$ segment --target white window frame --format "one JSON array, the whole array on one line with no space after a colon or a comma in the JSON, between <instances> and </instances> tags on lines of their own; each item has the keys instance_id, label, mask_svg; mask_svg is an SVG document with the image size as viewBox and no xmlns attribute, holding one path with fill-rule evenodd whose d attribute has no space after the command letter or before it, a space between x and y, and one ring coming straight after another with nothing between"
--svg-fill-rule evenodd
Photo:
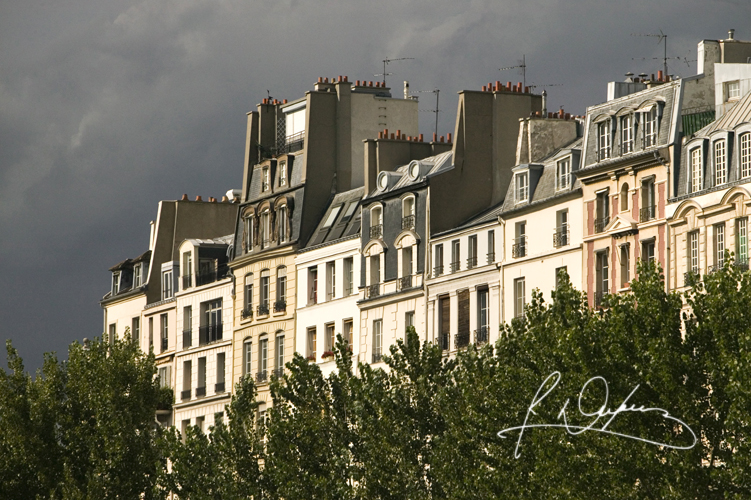
<instances>
[{"instance_id":1,"label":"white window frame","mask_svg":"<svg viewBox=\"0 0 751 500\"><path fill-rule=\"evenodd\" d=\"M644 143L644 148L656 146L657 144L658 121L657 112L657 106L655 105L650 108L649 110L644 112L643 117L643 129L644 133L643 137Z\"/></svg>"},{"instance_id":2,"label":"white window frame","mask_svg":"<svg viewBox=\"0 0 751 500\"><path fill-rule=\"evenodd\" d=\"M524 316L525 299L525 277L521 277L514 280L514 317L520 318Z\"/></svg>"},{"instance_id":3,"label":"white window frame","mask_svg":"<svg viewBox=\"0 0 751 500\"><path fill-rule=\"evenodd\" d=\"M740 83L737 79L736 81L726 82L725 87L727 97L727 101L739 99L741 95L740 88Z\"/></svg>"},{"instance_id":4,"label":"white window frame","mask_svg":"<svg viewBox=\"0 0 751 500\"><path fill-rule=\"evenodd\" d=\"M262 192L264 192L268 191L270 187L270 183L269 176L270 175L268 166L262 168Z\"/></svg>"},{"instance_id":5,"label":"white window frame","mask_svg":"<svg viewBox=\"0 0 751 500\"><path fill-rule=\"evenodd\" d=\"M688 233L688 256L689 260L688 265L688 272L697 273L699 272L699 230L695 230Z\"/></svg>"},{"instance_id":6,"label":"white window frame","mask_svg":"<svg viewBox=\"0 0 751 500\"><path fill-rule=\"evenodd\" d=\"M740 135L739 140L740 147L739 148L739 159L741 178L746 178L751 177L751 132L747 132Z\"/></svg>"},{"instance_id":7,"label":"white window frame","mask_svg":"<svg viewBox=\"0 0 751 500\"><path fill-rule=\"evenodd\" d=\"M279 186L286 186L287 184L287 161L283 161L279 163Z\"/></svg>"},{"instance_id":8,"label":"white window frame","mask_svg":"<svg viewBox=\"0 0 751 500\"><path fill-rule=\"evenodd\" d=\"M598 141L597 145L598 157L598 161L602 161L611 157L612 150L611 145L611 121L609 118L598 123L597 124L597 135Z\"/></svg>"},{"instance_id":9,"label":"white window frame","mask_svg":"<svg viewBox=\"0 0 751 500\"><path fill-rule=\"evenodd\" d=\"M162 272L162 296L163 300L171 299L173 296L173 271L174 270L170 269Z\"/></svg>"},{"instance_id":10,"label":"white window frame","mask_svg":"<svg viewBox=\"0 0 751 500\"><path fill-rule=\"evenodd\" d=\"M134 265L133 275L134 273L133 283L133 287L134 289L140 287L142 284L142 273L143 267L141 263L138 263Z\"/></svg>"},{"instance_id":11,"label":"white window frame","mask_svg":"<svg viewBox=\"0 0 751 500\"><path fill-rule=\"evenodd\" d=\"M724 265L725 237L725 222L713 225L714 239L714 248L715 266L719 268Z\"/></svg>"},{"instance_id":12,"label":"white window frame","mask_svg":"<svg viewBox=\"0 0 751 500\"><path fill-rule=\"evenodd\" d=\"M336 261L331 261L326 263L326 300L329 301L336 299Z\"/></svg>"},{"instance_id":13,"label":"white window frame","mask_svg":"<svg viewBox=\"0 0 751 500\"><path fill-rule=\"evenodd\" d=\"M690 151L691 175L690 192L692 193L700 191L703 186L703 175L701 147L696 147Z\"/></svg>"},{"instance_id":14,"label":"white window frame","mask_svg":"<svg viewBox=\"0 0 751 500\"><path fill-rule=\"evenodd\" d=\"M747 216L742 218L736 219L736 262L740 265L748 265L748 220Z\"/></svg>"},{"instance_id":15,"label":"white window frame","mask_svg":"<svg viewBox=\"0 0 751 500\"><path fill-rule=\"evenodd\" d=\"M556 165L556 191L564 190L569 188L571 183L571 157L566 157L566 158L559 160Z\"/></svg>"},{"instance_id":16,"label":"white window frame","mask_svg":"<svg viewBox=\"0 0 751 500\"><path fill-rule=\"evenodd\" d=\"M279 370L283 369L285 364L285 356L284 352L285 346L285 335L282 333L277 333L275 346L276 350L275 357L275 369Z\"/></svg>"},{"instance_id":17,"label":"white window frame","mask_svg":"<svg viewBox=\"0 0 751 500\"><path fill-rule=\"evenodd\" d=\"M287 205L282 205L277 209L278 215L277 217L279 226L278 228L279 242L283 242L287 241L288 237L288 233L287 229L288 223L288 212Z\"/></svg>"},{"instance_id":18,"label":"white window frame","mask_svg":"<svg viewBox=\"0 0 751 500\"><path fill-rule=\"evenodd\" d=\"M113 272L112 279L112 293L111 293L113 296L118 294L120 289L121 271L116 271L118 272Z\"/></svg>"},{"instance_id":19,"label":"white window frame","mask_svg":"<svg viewBox=\"0 0 751 500\"><path fill-rule=\"evenodd\" d=\"M724 139L713 142L713 152L714 174L715 187L727 183L726 153L726 144Z\"/></svg>"},{"instance_id":20,"label":"white window frame","mask_svg":"<svg viewBox=\"0 0 751 500\"><path fill-rule=\"evenodd\" d=\"M634 116L632 113L620 117L620 121L621 155L630 153L634 151Z\"/></svg>"},{"instance_id":21,"label":"white window frame","mask_svg":"<svg viewBox=\"0 0 751 500\"><path fill-rule=\"evenodd\" d=\"M516 204L526 202L529 200L529 172L527 171L516 173L515 178L515 200Z\"/></svg>"}]
</instances>

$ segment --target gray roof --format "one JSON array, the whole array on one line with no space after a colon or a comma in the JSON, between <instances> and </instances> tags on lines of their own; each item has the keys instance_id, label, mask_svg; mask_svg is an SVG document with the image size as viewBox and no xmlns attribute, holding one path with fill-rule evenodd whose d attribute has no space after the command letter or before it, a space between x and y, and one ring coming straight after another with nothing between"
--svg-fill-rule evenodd
<instances>
[{"instance_id":1,"label":"gray roof","mask_svg":"<svg viewBox=\"0 0 751 500\"><path fill-rule=\"evenodd\" d=\"M360 202L363 198L364 188L360 187L344 192L335 194L333 198L303 251L309 250L359 236L361 223L360 210Z\"/></svg>"},{"instance_id":2,"label":"gray roof","mask_svg":"<svg viewBox=\"0 0 751 500\"><path fill-rule=\"evenodd\" d=\"M731 130L736 126L743 123L751 122L751 91L743 97L728 111L722 117L696 132L693 136L708 136L718 130Z\"/></svg>"},{"instance_id":3,"label":"gray roof","mask_svg":"<svg viewBox=\"0 0 751 500\"><path fill-rule=\"evenodd\" d=\"M391 192L400 190L409 186L422 183L426 177L430 177L436 175L453 168L453 151L447 151L436 155L418 160L423 166L420 175L414 179L408 175L408 168L411 163L403 165L388 173L393 178L388 188L382 190L377 188L365 197L368 198L382 195Z\"/></svg>"}]
</instances>

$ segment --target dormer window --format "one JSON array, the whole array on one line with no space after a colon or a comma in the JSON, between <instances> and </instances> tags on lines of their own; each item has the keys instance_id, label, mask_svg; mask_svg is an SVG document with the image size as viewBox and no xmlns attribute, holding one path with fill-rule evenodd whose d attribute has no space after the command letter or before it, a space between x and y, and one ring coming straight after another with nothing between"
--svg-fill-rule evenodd
<instances>
[{"instance_id":1,"label":"dormer window","mask_svg":"<svg viewBox=\"0 0 751 500\"><path fill-rule=\"evenodd\" d=\"M529 195L529 172L524 172L516 173L515 180L515 199L516 203L520 203L528 201Z\"/></svg>"},{"instance_id":2,"label":"dormer window","mask_svg":"<svg viewBox=\"0 0 751 500\"><path fill-rule=\"evenodd\" d=\"M383 228L382 211L382 207L376 206L371 209L370 234L370 239L379 239L383 237Z\"/></svg>"},{"instance_id":3,"label":"dormer window","mask_svg":"<svg viewBox=\"0 0 751 500\"><path fill-rule=\"evenodd\" d=\"M649 110L644 113L644 129L643 127L644 135L644 148L654 146L657 144L657 106L652 106Z\"/></svg>"},{"instance_id":4,"label":"dormer window","mask_svg":"<svg viewBox=\"0 0 751 500\"><path fill-rule=\"evenodd\" d=\"M286 186L287 184L287 165L286 161L282 161L279 165L279 186Z\"/></svg>"},{"instance_id":5,"label":"dormer window","mask_svg":"<svg viewBox=\"0 0 751 500\"><path fill-rule=\"evenodd\" d=\"M751 177L751 133L745 133L740 136L740 165L741 177L744 178Z\"/></svg>"},{"instance_id":6,"label":"dormer window","mask_svg":"<svg viewBox=\"0 0 751 500\"><path fill-rule=\"evenodd\" d=\"M333 208L332 209L329 214L324 223L323 228L327 228L329 227L335 222L340 210L341 210L342 206L340 205Z\"/></svg>"},{"instance_id":7,"label":"dormer window","mask_svg":"<svg viewBox=\"0 0 751 500\"><path fill-rule=\"evenodd\" d=\"M701 155L701 148L698 147L691 150L690 154L691 170L691 193L701 191L703 182Z\"/></svg>"},{"instance_id":8,"label":"dormer window","mask_svg":"<svg viewBox=\"0 0 751 500\"><path fill-rule=\"evenodd\" d=\"M115 295L119 293L120 287L120 281L121 273L119 272L114 272L112 278L112 295Z\"/></svg>"},{"instance_id":9,"label":"dormer window","mask_svg":"<svg viewBox=\"0 0 751 500\"><path fill-rule=\"evenodd\" d=\"M283 242L287 241L288 237L287 231L288 223L288 213L286 205L283 205L278 208L277 213L278 225L279 223L278 229L279 241Z\"/></svg>"},{"instance_id":10,"label":"dormer window","mask_svg":"<svg viewBox=\"0 0 751 500\"><path fill-rule=\"evenodd\" d=\"M610 158L611 154L611 123L610 118L598 123L598 160L602 160Z\"/></svg>"},{"instance_id":11,"label":"dormer window","mask_svg":"<svg viewBox=\"0 0 751 500\"><path fill-rule=\"evenodd\" d=\"M726 159L725 140L719 140L714 143L714 160L715 186L725 184L727 180L726 171Z\"/></svg>"},{"instance_id":12,"label":"dormer window","mask_svg":"<svg viewBox=\"0 0 751 500\"><path fill-rule=\"evenodd\" d=\"M568 157L557 162L556 169L556 191L561 190L568 189L571 184L571 159L572 158Z\"/></svg>"},{"instance_id":13,"label":"dormer window","mask_svg":"<svg viewBox=\"0 0 751 500\"><path fill-rule=\"evenodd\" d=\"M402 230L413 230L415 227L415 201L414 196L408 196L402 200Z\"/></svg>"},{"instance_id":14,"label":"dormer window","mask_svg":"<svg viewBox=\"0 0 751 500\"><path fill-rule=\"evenodd\" d=\"M739 81L735 81L731 82L727 82L725 85L726 99L728 101L732 100L736 100L740 98L740 86Z\"/></svg>"},{"instance_id":15,"label":"dormer window","mask_svg":"<svg viewBox=\"0 0 751 500\"><path fill-rule=\"evenodd\" d=\"M165 300L169 299L173 297L173 272L171 269L162 273L162 299Z\"/></svg>"},{"instance_id":16,"label":"dormer window","mask_svg":"<svg viewBox=\"0 0 751 500\"><path fill-rule=\"evenodd\" d=\"M269 187L269 167L263 167L262 172L262 190L263 192L268 191Z\"/></svg>"},{"instance_id":17,"label":"dormer window","mask_svg":"<svg viewBox=\"0 0 751 500\"><path fill-rule=\"evenodd\" d=\"M134 283L133 287L136 288L140 287L142 284L142 271L143 267L141 263L139 263L134 265Z\"/></svg>"},{"instance_id":18,"label":"dormer window","mask_svg":"<svg viewBox=\"0 0 751 500\"><path fill-rule=\"evenodd\" d=\"M247 252L251 252L254 244L253 237L254 224L252 214L244 218L244 242L243 242Z\"/></svg>"},{"instance_id":19,"label":"dormer window","mask_svg":"<svg viewBox=\"0 0 751 500\"><path fill-rule=\"evenodd\" d=\"M633 131L634 127L634 120L633 113L620 117L620 127L621 149L621 154L625 154L633 152L634 149L633 144L634 135Z\"/></svg>"},{"instance_id":20,"label":"dormer window","mask_svg":"<svg viewBox=\"0 0 751 500\"><path fill-rule=\"evenodd\" d=\"M268 247L270 243L270 214L268 208L261 213L260 222L261 248L265 248Z\"/></svg>"}]
</instances>

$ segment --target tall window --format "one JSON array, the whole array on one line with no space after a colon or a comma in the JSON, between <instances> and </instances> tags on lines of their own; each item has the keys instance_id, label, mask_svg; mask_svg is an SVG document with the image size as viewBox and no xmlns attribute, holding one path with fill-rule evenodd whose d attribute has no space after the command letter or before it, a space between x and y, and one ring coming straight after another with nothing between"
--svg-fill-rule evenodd
<instances>
[{"instance_id":1,"label":"tall window","mask_svg":"<svg viewBox=\"0 0 751 500\"><path fill-rule=\"evenodd\" d=\"M494 262L495 258L495 245L494 230L489 230L487 234L487 260L488 264Z\"/></svg>"},{"instance_id":2,"label":"tall window","mask_svg":"<svg viewBox=\"0 0 751 500\"><path fill-rule=\"evenodd\" d=\"M621 154L625 154L629 153L633 151L633 117L632 113L622 117L620 119Z\"/></svg>"},{"instance_id":3,"label":"tall window","mask_svg":"<svg viewBox=\"0 0 751 500\"><path fill-rule=\"evenodd\" d=\"M514 279L514 317L521 317L524 315L525 297L525 277Z\"/></svg>"},{"instance_id":4,"label":"tall window","mask_svg":"<svg viewBox=\"0 0 751 500\"><path fill-rule=\"evenodd\" d=\"M343 321L343 330L342 332L343 338L347 343L349 347L353 345L353 319L348 319Z\"/></svg>"},{"instance_id":5,"label":"tall window","mask_svg":"<svg viewBox=\"0 0 751 500\"><path fill-rule=\"evenodd\" d=\"M382 209L379 205L371 209L370 232L370 239L379 239L383 237L383 230Z\"/></svg>"},{"instance_id":6,"label":"tall window","mask_svg":"<svg viewBox=\"0 0 751 500\"><path fill-rule=\"evenodd\" d=\"M142 271L143 267L141 263L139 263L134 266L134 282L133 287L136 288L140 287L142 284Z\"/></svg>"},{"instance_id":7,"label":"tall window","mask_svg":"<svg viewBox=\"0 0 751 500\"><path fill-rule=\"evenodd\" d=\"M555 288L558 289L563 283L563 274L568 272L567 271L567 266L563 266L555 269Z\"/></svg>"},{"instance_id":8,"label":"tall window","mask_svg":"<svg viewBox=\"0 0 751 500\"><path fill-rule=\"evenodd\" d=\"M287 206L283 205L278 208L277 214L279 242L283 242L287 241L288 237L287 231L288 223L288 219Z\"/></svg>"},{"instance_id":9,"label":"tall window","mask_svg":"<svg viewBox=\"0 0 751 500\"><path fill-rule=\"evenodd\" d=\"M221 340L223 336L222 307L222 298L202 303L201 307L203 314L201 332L199 343L203 345Z\"/></svg>"},{"instance_id":10,"label":"tall window","mask_svg":"<svg viewBox=\"0 0 751 500\"><path fill-rule=\"evenodd\" d=\"M134 342L138 342L140 338L140 317L134 317L132 319L131 338Z\"/></svg>"},{"instance_id":11,"label":"tall window","mask_svg":"<svg viewBox=\"0 0 751 500\"><path fill-rule=\"evenodd\" d=\"M602 297L609 292L609 274L608 251L607 250L596 253L596 276L595 305L601 305Z\"/></svg>"},{"instance_id":12,"label":"tall window","mask_svg":"<svg viewBox=\"0 0 751 500\"><path fill-rule=\"evenodd\" d=\"M609 192L605 189L604 191L598 192L596 196L596 218L594 222L594 229L595 233L603 232L610 220L609 213L610 212L609 201Z\"/></svg>"},{"instance_id":13,"label":"tall window","mask_svg":"<svg viewBox=\"0 0 751 500\"><path fill-rule=\"evenodd\" d=\"M315 359L317 346L317 334L316 327L310 327L307 329L308 351L308 357Z\"/></svg>"},{"instance_id":14,"label":"tall window","mask_svg":"<svg viewBox=\"0 0 751 500\"><path fill-rule=\"evenodd\" d=\"M751 133L745 133L740 136L740 165L741 177L744 178L751 177Z\"/></svg>"},{"instance_id":15,"label":"tall window","mask_svg":"<svg viewBox=\"0 0 751 500\"><path fill-rule=\"evenodd\" d=\"M450 329L451 325L450 322L451 318L450 309L450 296L439 297L439 338L438 340L442 350L449 350Z\"/></svg>"},{"instance_id":16,"label":"tall window","mask_svg":"<svg viewBox=\"0 0 751 500\"><path fill-rule=\"evenodd\" d=\"M275 311L280 312L284 311L286 307L286 266L281 266L277 269L276 292L276 296Z\"/></svg>"},{"instance_id":17,"label":"tall window","mask_svg":"<svg viewBox=\"0 0 751 500\"><path fill-rule=\"evenodd\" d=\"M206 395L206 357L199 357L198 360L197 386L196 393L196 397L202 397Z\"/></svg>"},{"instance_id":18,"label":"tall window","mask_svg":"<svg viewBox=\"0 0 751 500\"><path fill-rule=\"evenodd\" d=\"M736 239L737 237L736 246L736 263L741 266L748 266L748 234L747 232L748 218L741 218L736 220Z\"/></svg>"},{"instance_id":19,"label":"tall window","mask_svg":"<svg viewBox=\"0 0 751 500\"><path fill-rule=\"evenodd\" d=\"M267 375L268 365L268 338L262 338L259 342L259 366L258 370L261 380L265 380Z\"/></svg>"},{"instance_id":20,"label":"tall window","mask_svg":"<svg viewBox=\"0 0 751 500\"><path fill-rule=\"evenodd\" d=\"M262 248L268 247L270 243L270 216L268 208L261 213L260 224L261 240L261 244Z\"/></svg>"},{"instance_id":21,"label":"tall window","mask_svg":"<svg viewBox=\"0 0 751 500\"><path fill-rule=\"evenodd\" d=\"M642 242L641 256L643 261L648 263L654 261L655 257L655 239L650 239Z\"/></svg>"},{"instance_id":22,"label":"tall window","mask_svg":"<svg viewBox=\"0 0 751 500\"><path fill-rule=\"evenodd\" d=\"M557 162L556 171L556 190L561 190L569 188L571 181L571 158L566 158Z\"/></svg>"},{"instance_id":23,"label":"tall window","mask_svg":"<svg viewBox=\"0 0 751 500\"><path fill-rule=\"evenodd\" d=\"M409 196L403 200L402 205L403 214L402 219L402 229L414 229L415 225L415 200L413 196Z\"/></svg>"},{"instance_id":24,"label":"tall window","mask_svg":"<svg viewBox=\"0 0 751 500\"><path fill-rule=\"evenodd\" d=\"M628 183L623 183L621 189L619 197L620 207L620 211L623 212L628 211L629 207L629 187Z\"/></svg>"},{"instance_id":25,"label":"tall window","mask_svg":"<svg viewBox=\"0 0 751 500\"><path fill-rule=\"evenodd\" d=\"M437 244L434 248L434 255L435 253L434 260L435 265L434 272L434 276L439 276L443 274L443 244Z\"/></svg>"},{"instance_id":26,"label":"tall window","mask_svg":"<svg viewBox=\"0 0 751 500\"><path fill-rule=\"evenodd\" d=\"M699 231L697 230L689 233L688 238L688 271L697 274L699 273Z\"/></svg>"},{"instance_id":27,"label":"tall window","mask_svg":"<svg viewBox=\"0 0 751 500\"><path fill-rule=\"evenodd\" d=\"M261 271L260 278L260 285L259 308L259 314L268 314L269 310L269 290L270 272L267 268Z\"/></svg>"},{"instance_id":28,"label":"tall window","mask_svg":"<svg viewBox=\"0 0 751 500\"><path fill-rule=\"evenodd\" d=\"M468 249L469 255L467 260L468 268L472 268L477 266L477 235L471 235L468 239L468 244L469 242Z\"/></svg>"},{"instance_id":29,"label":"tall window","mask_svg":"<svg viewBox=\"0 0 751 500\"><path fill-rule=\"evenodd\" d=\"M279 186L286 186L287 184L287 166L286 162L283 161L279 163Z\"/></svg>"},{"instance_id":30,"label":"tall window","mask_svg":"<svg viewBox=\"0 0 751 500\"><path fill-rule=\"evenodd\" d=\"M402 259L402 277L408 277L412 275L413 267L413 251L412 246L408 246L401 249Z\"/></svg>"},{"instance_id":31,"label":"tall window","mask_svg":"<svg viewBox=\"0 0 751 500\"><path fill-rule=\"evenodd\" d=\"M187 349L191 347L192 343L192 306L185 306L183 309L183 349Z\"/></svg>"},{"instance_id":32,"label":"tall window","mask_svg":"<svg viewBox=\"0 0 751 500\"><path fill-rule=\"evenodd\" d=\"M715 185L720 185L726 183L726 164L725 141L721 140L714 143L714 156L715 178Z\"/></svg>"},{"instance_id":33,"label":"tall window","mask_svg":"<svg viewBox=\"0 0 751 500\"><path fill-rule=\"evenodd\" d=\"M609 119L597 124L598 130L598 159L602 160L610 158L611 154L611 123Z\"/></svg>"},{"instance_id":34,"label":"tall window","mask_svg":"<svg viewBox=\"0 0 751 500\"><path fill-rule=\"evenodd\" d=\"M515 175L515 199L516 203L519 203L528 201L529 195L529 172L522 172Z\"/></svg>"},{"instance_id":35,"label":"tall window","mask_svg":"<svg viewBox=\"0 0 751 500\"><path fill-rule=\"evenodd\" d=\"M325 340L326 344L325 349L328 351L334 351L336 342L335 323L330 323L325 325Z\"/></svg>"},{"instance_id":36,"label":"tall window","mask_svg":"<svg viewBox=\"0 0 751 500\"><path fill-rule=\"evenodd\" d=\"M556 227L554 235L554 247L557 248L568 245L569 243L568 209L556 211Z\"/></svg>"},{"instance_id":37,"label":"tall window","mask_svg":"<svg viewBox=\"0 0 751 500\"><path fill-rule=\"evenodd\" d=\"M405 314L405 332L409 327L413 327L415 326L414 321L414 311L407 311Z\"/></svg>"},{"instance_id":38,"label":"tall window","mask_svg":"<svg viewBox=\"0 0 751 500\"><path fill-rule=\"evenodd\" d=\"M715 261L715 266L719 268L724 265L725 237L725 223L714 225L714 239Z\"/></svg>"},{"instance_id":39,"label":"tall window","mask_svg":"<svg viewBox=\"0 0 751 500\"><path fill-rule=\"evenodd\" d=\"M372 285L379 284L381 279L380 266L380 254L370 256L370 284Z\"/></svg>"},{"instance_id":40,"label":"tall window","mask_svg":"<svg viewBox=\"0 0 751 500\"><path fill-rule=\"evenodd\" d=\"M354 268L353 264L354 260L351 256L343 260L344 295L348 296L353 293L354 285L353 287L354 279Z\"/></svg>"},{"instance_id":41,"label":"tall window","mask_svg":"<svg viewBox=\"0 0 751 500\"><path fill-rule=\"evenodd\" d=\"M167 388L171 387L171 366L163 366L158 368L158 372L159 386L163 388Z\"/></svg>"},{"instance_id":42,"label":"tall window","mask_svg":"<svg viewBox=\"0 0 751 500\"><path fill-rule=\"evenodd\" d=\"M181 398L183 400L187 400L191 399L192 370L192 360L188 360L183 362L183 380Z\"/></svg>"},{"instance_id":43,"label":"tall window","mask_svg":"<svg viewBox=\"0 0 751 500\"><path fill-rule=\"evenodd\" d=\"M150 317L148 322L149 344L149 349L151 350L153 349L154 341L154 318Z\"/></svg>"},{"instance_id":44,"label":"tall window","mask_svg":"<svg viewBox=\"0 0 751 500\"><path fill-rule=\"evenodd\" d=\"M243 304L244 308L241 315L243 319L248 318L252 316L253 302L253 273L249 273L245 276L244 289L244 295Z\"/></svg>"},{"instance_id":45,"label":"tall window","mask_svg":"<svg viewBox=\"0 0 751 500\"><path fill-rule=\"evenodd\" d=\"M512 246L512 257L516 258L523 257L527 255L526 248L526 222L522 221L515 224L515 237L514 242Z\"/></svg>"},{"instance_id":46,"label":"tall window","mask_svg":"<svg viewBox=\"0 0 751 500\"><path fill-rule=\"evenodd\" d=\"M452 243L452 252L451 271L452 273L458 271L460 268L460 241L455 239Z\"/></svg>"},{"instance_id":47,"label":"tall window","mask_svg":"<svg viewBox=\"0 0 751 500\"><path fill-rule=\"evenodd\" d=\"M317 271L317 267L312 267L308 269L308 304L317 304L317 290L318 286Z\"/></svg>"},{"instance_id":48,"label":"tall window","mask_svg":"<svg viewBox=\"0 0 751 500\"><path fill-rule=\"evenodd\" d=\"M650 221L656 217L656 208L655 187L654 178L649 178L642 181L641 191L642 197L642 207L640 211L640 222Z\"/></svg>"},{"instance_id":49,"label":"tall window","mask_svg":"<svg viewBox=\"0 0 751 500\"><path fill-rule=\"evenodd\" d=\"M336 269L335 262L333 261L326 264L326 297L327 301L333 300L336 296Z\"/></svg>"},{"instance_id":50,"label":"tall window","mask_svg":"<svg viewBox=\"0 0 751 500\"><path fill-rule=\"evenodd\" d=\"M217 354L216 361L216 380L215 393L223 393L225 390L225 360L226 354L222 352Z\"/></svg>"},{"instance_id":51,"label":"tall window","mask_svg":"<svg viewBox=\"0 0 751 500\"><path fill-rule=\"evenodd\" d=\"M161 352L165 352L168 348L168 337L169 339L168 330L168 314L162 314L160 317L160 321L161 329L160 327L161 337Z\"/></svg>"},{"instance_id":52,"label":"tall window","mask_svg":"<svg viewBox=\"0 0 751 500\"><path fill-rule=\"evenodd\" d=\"M372 362L375 363L381 361L382 353L382 320L373 320L373 355Z\"/></svg>"},{"instance_id":53,"label":"tall window","mask_svg":"<svg viewBox=\"0 0 751 500\"><path fill-rule=\"evenodd\" d=\"M246 339L243 344L243 375L250 375L252 370L252 345L250 339Z\"/></svg>"},{"instance_id":54,"label":"tall window","mask_svg":"<svg viewBox=\"0 0 751 500\"><path fill-rule=\"evenodd\" d=\"M244 244L245 242L246 251L251 251L254 243L253 239L253 235L254 225L252 216L248 216L243 219L244 223L244 235L245 239Z\"/></svg>"},{"instance_id":55,"label":"tall window","mask_svg":"<svg viewBox=\"0 0 751 500\"><path fill-rule=\"evenodd\" d=\"M169 270L162 273L162 296L163 300L169 299L173 297L173 271Z\"/></svg>"},{"instance_id":56,"label":"tall window","mask_svg":"<svg viewBox=\"0 0 751 500\"><path fill-rule=\"evenodd\" d=\"M657 107L653 106L649 111L644 114L644 147L656 146L657 140Z\"/></svg>"},{"instance_id":57,"label":"tall window","mask_svg":"<svg viewBox=\"0 0 751 500\"><path fill-rule=\"evenodd\" d=\"M108 338L108 340L110 344L114 344L116 336L116 324L114 323L109 325Z\"/></svg>"},{"instance_id":58,"label":"tall window","mask_svg":"<svg viewBox=\"0 0 751 500\"><path fill-rule=\"evenodd\" d=\"M182 288L183 290L188 288L192 286L192 252L184 252L183 255L183 266L182 273L183 271Z\"/></svg>"},{"instance_id":59,"label":"tall window","mask_svg":"<svg viewBox=\"0 0 751 500\"><path fill-rule=\"evenodd\" d=\"M279 377L283 374L285 351L285 337L283 333L277 335L276 340L276 344L275 367L277 376Z\"/></svg>"},{"instance_id":60,"label":"tall window","mask_svg":"<svg viewBox=\"0 0 751 500\"><path fill-rule=\"evenodd\" d=\"M625 244L620 247L620 287L623 288L627 286L630 281L630 248L628 244Z\"/></svg>"},{"instance_id":61,"label":"tall window","mask_svg":"<svg viewBox=\"0 0 751 500\"><path fill-rule=\"evenodd\" d=\"M489 292L487 288L478 288L477 293L477 329L475 343L488 342L489 324Z\"/></svg>"},{"instance_id":62,"label":"tall window","mask_svg":"<svg viewBox=\"0 0 751 500\"><path fill-rule=\"evenodd\" d=\"M262 172L262 191L266 192L269 188L269 168L267 167L263 167Z\"/></svg>"},{"instance_id":63,"label":"tall window","mask_svg":"<svg viewBox=\"0 0 751 500\"><path fill-rule=\"evenodd\" d=\"M116 295L119 293L120 285L120 281L121 273L119 272L115 272L112 276L112 295Z\"/></svg>"},{"instance_id":64,"label":"tall window","mask_svg":"<svg viewBox=\"0 0 751 500\"><path fill-rule=\"evenodd\" d=\"M690 152L691 170L691 192L697 192L702 189L703 181L702 171L701 154L701 148L695 148Z\"/></svg>"}]
</instances>

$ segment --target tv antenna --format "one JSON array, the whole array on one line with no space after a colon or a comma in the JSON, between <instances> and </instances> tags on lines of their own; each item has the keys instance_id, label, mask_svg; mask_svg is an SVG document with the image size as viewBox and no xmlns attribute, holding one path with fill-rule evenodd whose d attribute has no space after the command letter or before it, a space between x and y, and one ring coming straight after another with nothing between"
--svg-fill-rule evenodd
<instances>
[{"instance_id":1,"label":"tv antenna","mask_svg":"<svg viewBox=\"0 0 751 500\"><path fill-rule=\"evenodd\" d=\"M517 61L518 64L515 66L502 67L498 69L501 71L515 69L520 69L520 73L523 77L523 87L526 87L526 66L527 68L525 56L524 54L522 59Z\"/></svg>"},{"instance_id":2,"label":"tv antenna","mask_svg":"<svg viewBox=\"0 0 751 500\"><path fill-rule=\"evenodd\" d=\"M536 88L542 88L543 90L548 87L556 87L563 86L563 84L530 84L529 88L531 89Z\"/></svg>"},{"instance_id":3,"label":"tv antenna","mask_svg":"<svg viewBox=\"0 0 751 500\"><path fill-rule=\"evenodd\" d=\"M393 73L386 73L386 67L388 63L396 61L409 60L415 59L411 57L405 57L401 58L395 58L391 59L389 58L382 60L383 64L383 74L374 74L374 76L383 76L383 86L386 87L386 76L392 75Z\"/></svg>"},{"instance_id":4,"label":"tv antenna","mask_svg":"<svg viewBox=\"0 0 751 500\"><path fill-rule=\"evenodd\" d=\"M420 111L431 112L435 113L435 133L437 137L438 131L438 127L439 105L439 95L440 89L436 88L432 90L426 90L416 91L412 94L423 93L434 93L436 96L435 110L429 109L420 110Z\"/></svg>"},{"instance_id":5,"label":"tv antenna","mask_svg":"<svg viewBox=\"0 0 751 500\"><path fill-rule=\"evenodd\" d=\"M664 75L667 76L668 74L668 67L667 63L668 59L675 59L673 58L668 58L666 54L667 54L667 35L660 30L660 34L648 34L632 33L631 36L645 37L649 37L658 38L658 44L663 42L663 63ZM661 59L659 58L653 58L656 59Z\"/></svg>"}]
</instances>

